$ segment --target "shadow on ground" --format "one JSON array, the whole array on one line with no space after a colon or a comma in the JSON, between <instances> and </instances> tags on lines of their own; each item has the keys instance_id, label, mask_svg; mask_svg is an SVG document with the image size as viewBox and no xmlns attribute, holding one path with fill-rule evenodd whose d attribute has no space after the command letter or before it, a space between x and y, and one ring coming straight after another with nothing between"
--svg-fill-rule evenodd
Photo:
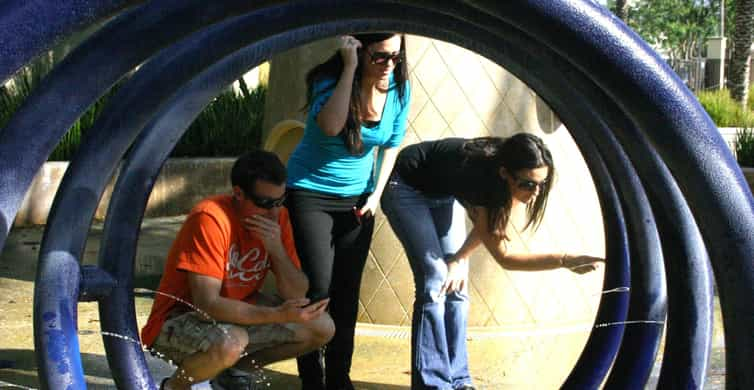
<instances>
[{"instance_id":1,"label":"shadow on ground","mask_svg":"<svg viewBox=\"0 0 754 390\"><path fill-rule=\"evenodd\" d=\"M0 349L0 388L10 388L14 385L32 388L40 388L34 351L25 349ZM115 385L111 378L111 374L106 362L106 357L100 354L82 353L81 357L85 372L88 389L116 389ZM293 389L300 388L300 382L297 376L271 369L264 369L259 375L261 385L270 389ZM173 371L165 362L148 357L148 362L156 382ZM354 383L356 388L362 390L405 390L409 387L380 383L358 382Z\"/></svg>"},{"instance_id":2,"label":"shadow on ground","mask_svg":"<svg viewBox=\"0 0 754 390\"><path fill-rule=\"evenodd\" d=\"M530 332L509 330L493 337L486 333L472 334L469 341L470 366L475 384L481 389L555 389L567 375L571 365L564 362L564 352L577 355L582 345L576 345L569 333L582 332L588 334L589 326L583 328L551 329L555 332ZM34 280L43 226L12 230L0 254L0 388L12 388L11 384L37 389L39 385L34 350L32 319ZM357 334L352 374L357 390L392 390L407 389L410 382L408 328L381 330L376 333L368 325L360 324L365 332ZM79 340L88 389L115 389L107 363L99 331L99 308L95 302L81 302L78 306ZM141 265L142 276L135 280L135 287L155 289L160 276L151 271L162 268L161 262L181 223L181 218L161 219L145 220L139 240L139 252L136 266ZM705 390L720 390L724 388L725 377L724 344L719 302L715 299L715 329ZM299 389L295 359L273 364L263 371L263 388L276 389ZM134 295L137 320L142 326L150 311L154 294L147 291L137 291ZM87 264L95 264L101 236L101 225L95 225L90 233L83 262ZM174 367L147 354L147 360L152 377L157 381L173 373ZM547 359L553 363L541 371L536 370L534 363L542 359ZM647 388L653 388L659 374L659 354L658 363ZM145 264L154 263L148 270Z\"/></svg>"}]
</instances>

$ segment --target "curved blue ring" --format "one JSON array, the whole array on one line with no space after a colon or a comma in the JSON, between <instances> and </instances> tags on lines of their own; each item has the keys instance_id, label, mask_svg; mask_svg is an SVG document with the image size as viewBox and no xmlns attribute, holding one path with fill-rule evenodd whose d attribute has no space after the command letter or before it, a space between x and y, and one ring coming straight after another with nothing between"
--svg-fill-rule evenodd
<instances>
[{"instance_id":1,"label":"curved blue ring","mask_svg":"<svg viewBox=\"0 0 754 390\"><path fill-rule=\"evenodd\" d=\"M752 341L749 336L752 328L752 252L753 201L740 173L725 146L693 98L656 58L622 26L590 3L579 1L530 1L505 3L475 2L479 9L489 13L498 24L503 20L529 33L573 64L596 83L642 131L657 123L665 124L665 134L641 133L661 154L688 199L709 248L718 281L725 319L729 386L752 387L752 373L745 368L752 355ZM12 210L15 199L6 196L25 192L22 180L18 186L0 186L0 211ZM637 167L643 180L652 174L642 170L641 157L636 146L629 147L632 141L616 130L616 135ZM697 256L680 279L693 278L696 271L708 269L703 256ZM660 231L681 230L693 233L693 220L680 219L683 229L662 227L659 219ZM679 236L680 243L687 252L700 246L685 236ZM27 176L22 169L11 169L5 172L21 179ZM6 227L15 214L14 210L0 215ZM467 47L475 47L472 37L464 36L459 43ZM8 137L18 146L22 146L20 132ZM685 205L675 204L678 211L667 213L679 218ZM675 183L665 179L659 182L674 188ZM671 179L670 171L661 171L660 175ZM29 150L39 152L40 146L30 145ZM669 198L684 202L675 193ZM41 141L50 142L49 138L42 134ZM0 158L0 172L4 161L13 161ZM695 299L695 308L703 303ZM650 202L658 198L650 194ZM669 202L660 197L657 202ZM674 307L671 295L671 314ZM666 258L669 245L665 244ZM4 242L6 229L0 242ZM672 224L680 221L664 221Z\"/></svg>"}]
</instances>

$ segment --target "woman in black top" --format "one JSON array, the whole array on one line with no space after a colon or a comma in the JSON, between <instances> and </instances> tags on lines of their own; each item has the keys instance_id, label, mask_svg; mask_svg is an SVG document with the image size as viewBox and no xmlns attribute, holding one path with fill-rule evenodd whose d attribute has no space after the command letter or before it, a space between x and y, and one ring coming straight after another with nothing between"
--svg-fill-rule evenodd
<instances>
[{"instance_id":1,"label":"woman in black top","mask_svg":"<svg viewBox=\"0 0 754 390\"><path fill-rule=\"evenodd\" d=\"M591 272L602 259L589 256L574 256L566 254L515 254L506 252L506 232L512 209L525 208L527 219L524 229L537 227L542 219L555 170L550 152L539 137L521 132L509 138L488 137L469 139L452 138L410 145L400 152L394 170L382 197L383 212L403 245L413 271L416 289L412 323L412 389L473 389L468 367L465 334L469 304L467 291L468 259L475 247L483 245L503 268L513 270L539 271L563 267L578 273ZM466 235L464 208L473 223L473 229Z\"/></svg>"}]
</instances>

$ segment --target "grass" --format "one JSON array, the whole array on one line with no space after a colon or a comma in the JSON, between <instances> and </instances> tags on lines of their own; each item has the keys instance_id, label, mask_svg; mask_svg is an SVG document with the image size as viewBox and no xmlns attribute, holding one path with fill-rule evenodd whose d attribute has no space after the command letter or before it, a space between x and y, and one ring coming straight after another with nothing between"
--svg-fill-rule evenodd
<instances>
[{"instance_id":1,"label":"grass","mask_svg":"<svg viewBox=\"0 0 754 390\"><path fill-rule=\"evenodd\" d=\"M720 127L747 127L754 128L754 112L751 107L754 102L754 91L750 92L749 97L749 104L747 109L744 109L730 97L728 91L724 89L723 90L701 91L697 92L697 97L702 105L716 125Z\"/></svg>"},{"instance_id":2,"label":"grass","mask_svg":"<svg viewBox=\"0 0 754 390\"><path fill-rule=\"evenodd\" d=\"M735 146L735 150L737 160L741 166L754 167L754 132L751 128L745 127L737 131Z\"/></svg>"},{"instance_id":3,"label":"grass","mask_svg":"<svg viewBox=\"0 0 754 390\"><path fill-rule=\"evenodd\" d=\"M735 152L738 163L742 166L754 166L754 129L754 95L754 87L752 87L749 92L746 110L742 107L729 96L729 92L725 89L719 90L701 91L697 92L697 97L704 108L718 127L734 127L741 128L736 132L735 147Z\"/></svg>"}]
</instances>

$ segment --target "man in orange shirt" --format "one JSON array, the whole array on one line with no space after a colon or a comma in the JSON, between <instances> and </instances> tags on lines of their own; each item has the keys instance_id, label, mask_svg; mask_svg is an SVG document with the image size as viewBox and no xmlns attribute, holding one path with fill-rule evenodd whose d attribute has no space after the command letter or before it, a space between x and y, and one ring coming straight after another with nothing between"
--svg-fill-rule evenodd
<instances>
[{"instance_id":1,"label":"man in orange shirt","mask_svg":"<svg viewBox=\"0 0 754 390\"><path fill-rule=\"evenodd\" d=\"M294 357L319 348L330 340L334 332L333 321L325 311L329 299L311 303L306 297L308 282L296 253L288 213L284 206L286 173L285 168L276 155L257 149L240 157L231 170L232 194L210 197L197 204L188 215L171 248L150 316L142 331L142 342L179 366L176 372L161 383L160 389L189 389L191 385L215 377L222 386L234 387L249 378L230 375L227 369L232 368L248 371L272 362ZM268 271L274 274L278 298L265 295L260 290Z\"/></svg>"}]
</instances>

